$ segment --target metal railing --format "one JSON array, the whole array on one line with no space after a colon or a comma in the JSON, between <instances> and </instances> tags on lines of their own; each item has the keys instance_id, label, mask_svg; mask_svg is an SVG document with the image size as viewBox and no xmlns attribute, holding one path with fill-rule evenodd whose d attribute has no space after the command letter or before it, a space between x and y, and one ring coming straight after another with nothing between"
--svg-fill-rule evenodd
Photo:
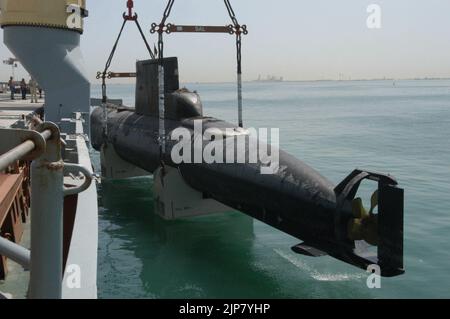
<instances>
[{"instance_id":1,"label":"metal railing","mask_svg":"<svg viewBox=\"0 0 450 319\"><path fill-rule=\"evenodd\" d=\"M30 154L40 146L42 145L42 142L36 142L36 139L38 139L38 135L30 135L30 139L27 140L8 151L4 154L0 156L0 171L3 171L13 164L17 161L23 159ZM49 129L44 131L45 132L39 133L44 140L45 141L50 139L52 133ZM5 130L2 131L5 132Z\"/></svg>"},{"instance_id":2,"label":"metal railing","mask_svg":"<svg viewBox=\"0 0 450 319\"><path fill-rule=\"evenodd\" d=\"M19 160L33 161L31 167L31 248L28 250L19 245L0 237L0 254L18 263L30 271L29 298L60 299L62 294L63 256L63 210L64 196L77 194L87 189L91 184L92 176L89 170L77 164L64 163L61 157L61 141L59 129L55 124L48 122L38 124L36 131L11 129L0 129L0 155L0 173ZM69 188L64 187L64 172L84 174L84 182L77 187Z\"/></svg>"}]
</instances>

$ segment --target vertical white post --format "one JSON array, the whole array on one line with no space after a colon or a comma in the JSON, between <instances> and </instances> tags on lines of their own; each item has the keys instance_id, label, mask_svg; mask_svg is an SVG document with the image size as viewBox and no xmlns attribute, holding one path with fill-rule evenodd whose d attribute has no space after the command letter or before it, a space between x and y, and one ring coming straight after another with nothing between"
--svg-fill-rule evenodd
<instances>
[{"instance_id":1,"label":"vertical white post","mask_svg":"<svg viewBox=\"0 0 450 319\"><path fill-rule=\"evenodd\" d=\"M158 71L159 91L159 131L160 143L162 154L163 156L165 153L165 148L166 150L165 143L166 143L165 136L165 85L164 80L165 82L164 68L162 64L161 63L158 67Z\"/></svg>"},{"instance_id":2,"label":"vertical white post","mask_svg":"<svg viewBox=\"0 0 450 319\"><path fill-rule=\"evenodd\" d=\"M59 130L52 130L52 139L48 141L45 154L33 162L31 168L31 214L32 218L31 227L31 254L29 298L36 299L60 299L62 294L63 256L63 169L64 165L61 159Z\"/></svg>"},{"instance_id":3,"label":"vertical white post","mask_svg":"<svg viewBox=\"0 0 450 319\"><path fill-rule=\"evenodd\" d=\"M104 102L103 104L102 102L103 119L103 124L102 122L103 128L103 133L106 138L108 135L108 117L107 106L107 102Z\"/></svg>"},{"instance_id":4,"label":"vertical white post","mask_svg":"<svg viewBox=\"0 0 450 319\"><path fill-rule=\"evenodd\" d=\"M239 127L243 127L243 123L242 106L242 74L240 73L237 74L238 96L238 119Z\"/></svg>"}]
</instances>

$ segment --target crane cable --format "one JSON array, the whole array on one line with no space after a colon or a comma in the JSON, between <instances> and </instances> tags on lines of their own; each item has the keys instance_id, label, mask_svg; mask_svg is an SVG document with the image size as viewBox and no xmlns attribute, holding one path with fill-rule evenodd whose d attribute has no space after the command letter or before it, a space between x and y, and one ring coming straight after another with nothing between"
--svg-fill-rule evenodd
<instances>
[{"instance_id":1,"label":"crane cable","mask_svg":"<svg viewBox=\"0 0 450 319\"><path fill-rule=\"evenodd\" d=\"M104 72L97 72L97 79L102 78L102 102L105 103L107 102L106 89L106 80L109 76L108 72L117 48L118 44L123 32L125 26L128 21L134 21L143 40L151 58L155 60L155 56L152 51L147 41L140 25L138 21L138 17L137 12L133 14L132 9L134 6L133 0L127 0L128 14L123 12L123 18L124 20L121 27L117 38L114 44L111 52L105 65Z\"/></svg>"},{"instance_id":2,"label":"crane cable","mask_svg":"<svg viewBox=\"0 0 450 319\"><path fill-rule=\"evenodd\" d=\"M158 57L159 61L158 70L159 96L158 114L159 120L159 136L158 140L159 144L161 166L162 166L164 173L164 156L166 152L165 120L165 84L164 61L164 51L163 32L158 32ZM164 12L160 25L161 30L163 29L173 7L175 0L169 0Z\"/></svg>"},{"instance_id":3,"label":"crane cable","mask_svg":"<svg viewBox=\"0 0 450 319\"><path fill-rule=\"evenodd\" d=\"M162 19L159 25L158 40L158 58L160 59L160 63L162 63L162 60L164 56L163 52L164 52L163 31L167 20L170 15L172 9L174 4L175 0L169 0L164 12L163 15Z\"/></svg>"},{"instance_id":4,"label":"crane cable","mask_svg":"<svg viewBox=\"0 0 450 319\"><path fill-rule=\"evenodd\" d=\"M237 74L237 87L238 109L238 121L239 127L243 127L242 112L242 41L242 34L247 35L248 33L246 25L240 25L236 17L235 13L229 0L224 0L224 2L233 25L228 26L229 29L225 32L232 34L236 34L236 42ZM175 1L176 0L169 0L163 15L163 17L159 25L153 23L152 26L151 33L158 32L158 58L160 61L160 68L164 67L163 66L164 48L163 33L170 33L174 31L171 24L166 25L166 21L170 14Z\"/></svg>"},{"instance_id":5,"label":"crane cable","mask_svg":"<svg viewBox=\"0 0 450 319\"><path fill-rule=\"evenodd\" d=\"M105 65L104 72L97 72L96 79L102 79L102 104L104 121L104 125L103 134L107 137L107 94L106 79L111 77L111 72L108 73L111 64L117 48L118 44L123 32L125 26L128 21L134 21L150 55L151 59L155 59L155 56L152 51L147 41L140 25L138 21L138 17L137 12L133 14L133 10L134 4L133 0L127 0L128 15L125 11L123 14L123 22L121 27L117 38L114 44L111 52Z\"/></svg>"},{"instance_id":6,"label":"crane cable","mask_svg":"<svg viewBox=\"0 0 450 319\"><path fill-rule=\"evenodd\" d=\"M247 32L245 25L242 31L240 25L237 19L234 11L229 0L224 0L227 10L234 25L236 36L236 41L237 73L238 107L238 123L239 127L243 128L242 109L242 34Z\"/></svg>"}]
</instances>

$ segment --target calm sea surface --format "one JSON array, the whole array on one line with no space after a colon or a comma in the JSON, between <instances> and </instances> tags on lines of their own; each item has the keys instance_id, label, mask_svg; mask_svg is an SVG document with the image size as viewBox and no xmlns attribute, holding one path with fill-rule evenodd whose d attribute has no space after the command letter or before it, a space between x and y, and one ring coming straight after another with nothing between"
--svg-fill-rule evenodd
<instances>
[{"instance_id":1,"label":"calm sea surface","mask_svg":"<svg viewBox=\"0 0 450 319\"><path fill-rule=\"evenodd\" d=\"M246 83L244 87L244 124L248 127L280 127L280 143L282 148L306 162L337 184L356 167L393 174L405 190L405 275L394 278L383 278L381 289L368 289L366 285L367 273L328 257L312 258L294 254L289 248L300 241L237 212L168 222L155 216L153 210L152 179L144 178L104 183L100 186L99 291L99 298L152 298L331 298L450 297L450 81L422 81L385 81ZM203 101L205 114L236 123L237 114L234 84L187 84L189 89L198 91ZM134 106L134 85L110 85L109 98L123 98L126 104ZM95 165L99 168L99 155L93 151ZM100 88L94 87L93 96L100 96Z\"/></svg>"}]
</instances>

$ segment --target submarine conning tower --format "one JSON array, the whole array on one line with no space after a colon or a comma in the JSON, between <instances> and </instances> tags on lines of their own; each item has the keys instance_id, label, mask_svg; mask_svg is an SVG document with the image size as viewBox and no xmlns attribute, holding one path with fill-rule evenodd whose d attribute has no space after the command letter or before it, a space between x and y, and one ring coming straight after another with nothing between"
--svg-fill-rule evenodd
<instances>
[{"instance_id":1,"label":"submarine conning tower","mask_svg":"<svg viewBox=\"0 0 450 319\"><path fill-rule=\"evenodd\" d=\"M45 120L59 124L63 118L73 118L76 111L85 114L89 114L90 108L90 84L83 68L83 60L80 48L80 36L83 31L83 20L88 14L85 0L36 0L30 1L0 0L0 25L4 30L4 43L45 91ZM86 123L85 132L89 132L89 116L85 116Z\"/></svg>"},{"instance_id":2,"label":"submarine conning tower","mask_svg":"<svg viewBox=\"0 0 450 319\"><path fill-rule=\"evenodd\" d=\"M196 92L191 92L184 88L180 89L179 80L178 61L176 57L163 58L164 78L164 93L165 97L164 101L165 111L164 118L172 120L179 120L187 118L198 117L203 116L203 109L200 97ZM137 75L135 112L139 115L159 117L159 111L160 87L158 69L162 62L158 59L139 61L136 64Z\"/></svg>"}]
</instances>

